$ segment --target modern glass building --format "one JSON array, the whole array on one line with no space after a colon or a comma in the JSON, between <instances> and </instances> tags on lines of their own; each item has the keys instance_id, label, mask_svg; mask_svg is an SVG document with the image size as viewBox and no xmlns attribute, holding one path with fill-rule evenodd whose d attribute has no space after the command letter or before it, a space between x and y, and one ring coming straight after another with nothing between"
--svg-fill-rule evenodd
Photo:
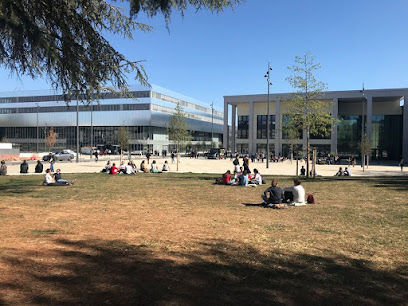
<instances>
[{"instance_id":1,"label":"modern glass building","mask_svg":"<svg viewBox=\"0 0 408 306\"><path fill-rule=\"evenodd\" d=\"M177 104L181 106L186 114L186 120L192 135L190 146L209 147L213 145L217 146L222 144L223 130L223 114L211 108L209 104L157 86L153 85L151 87L143 86L134 86L129 89L133 98L124 98L116 94L110 93L102 94L98 102L93 102L90 106L78 104L79 139L80 147L95 145L118 145L118 128L122 126L127 127L131 151L155 151L172 150L172 142L168 139L167 129L168 121L175 111ZM49 151L46 145L46 138L51 127L57 134L56 144L53 149L76 149L77 101L72 101L67 105L60 93L49 90L29 91L0 93L0 139L6 137L8 141L20 146L20 150L24 152Z\"/></svg>"},{"instance_id":2,"label":"modern glass building","mask_svg":"<svg viewBox=\"0 0 408 306\"><path fill-rule=\"evenodd\" d=\"M371 140L372 150L371 159L399 160L402 156L408 161L408 87L400 89L389 89L338 91L326 92L320 99L326 101L332 116L339 119L337 124L331 128L331 134L326 136L318 135L311 135L311 144L322 154L333 152L341 156L359 156L358 144L361 140L363 131ZM268 98L266 94L259 94L255 95L224 96L224 147L229 147L238 152L248 154L255 152L261 152L266 153L266 134L267 104ZM306 150L306 138L305 131L299 131L299 137L292 139L281 129L288 115L283 112L285 100L290 99L290 93L270 94L270 153L277 155L287 156L292 145L297 150ZM227 122L232 122L232 128L230 132Z\"/></svg>"}]
</instances>

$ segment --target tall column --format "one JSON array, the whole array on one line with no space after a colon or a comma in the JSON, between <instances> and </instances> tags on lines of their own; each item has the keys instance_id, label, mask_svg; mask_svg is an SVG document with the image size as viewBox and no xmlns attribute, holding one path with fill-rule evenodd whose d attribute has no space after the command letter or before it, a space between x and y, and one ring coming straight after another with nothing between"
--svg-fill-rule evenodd
<instances>
[{"instance_id":1,"label":"tall column","mask_svg":"<svg viewBox=\"0 0 408 306\"><path fill-rule=\"evenodd\" d=\"M402 147L402 151L403 157L405 162L408 162L408 92L407 92L404 97L403 114L403 128Z\"/></svg>"},{"instance_id":2,"label":"tall column","mask_svg":"<svg viewBox=\"0 0 408 306\"><path fill-rule=\"evenodd\" d=\"M248 152L250 155L255 151L254 148L254 106L254 102L252 101L250 102L249 103L249 118L248 123L249 127L248 132Z\"/></svg>"},{"instance_id":3,"label":"tall column","mask_svg":"<svg viewBox=\"0 0 408 306\"><path fill-rule=\"evenodd\" d=\"M232 152L236 153L236 115L237 107L236 105L232 105L232 123L231 130L232 128L231 139L231 148Z\"/></svg>"},{"instance_id":4,"label":"tall column","mask_svg":"<svg viewBox=\"0 0 408 306\"><path fill-rule=\"evenodd\" d=\"M275 118L275 155L279 156L281 154L282 150L282 142L281 144L282 136L281 116L280 100L279 99L275 101L275 107L276 111Z\"/></svg>"},{"instance_id":5,"label":"tall column","mask_svg":"<svg viewBox=\"0 0 408 306\"><path fill-rule=\"evenodd\" d=\"M367 99L367 109L366 116L367 114L366 123L367 124L366 127L367 127L366 132L369 139L371 140L372 122L372 98L373 100L372 96L368 96Z\"/></svg>"},{"instance_id":6,"label":"tall column","mask_svg":"<svg viewBox=\"0 0 408 306\"><path fill-rule=\"evenodd\" d=\"M228 145L228 140L229 136L228 129L228 104L225 100L224 103L224 118L223 135L223 146L227 151Z\"/></svg>"},{"instance_id":7,"label":"tall column","mask_svg":"<svg viewBox=\"0 0 408 306\"><path fill-rule=\"evenodd\" d=\"M335 123L332 125L331 136L331 152L333 152L337 153L337 123ZM333 98L333 105L332 112L332 116L334 119L338 119L338 98Z\"/></svg>"}]
</instances>

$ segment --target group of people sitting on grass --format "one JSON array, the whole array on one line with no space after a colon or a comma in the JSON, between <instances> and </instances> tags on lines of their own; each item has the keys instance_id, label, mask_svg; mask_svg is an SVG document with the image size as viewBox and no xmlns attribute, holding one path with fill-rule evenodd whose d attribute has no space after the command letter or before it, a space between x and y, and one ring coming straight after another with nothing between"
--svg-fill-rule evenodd
<instances>
[{"instance_id":1,"label":"group of people sitting on grass","mask_svg":"<svg viewBox=\"0 0 408 306\"><path fill-rule=\"evenodd\" d=\"M306 202L305 199L305 190L301 184L301 182L298 178L294 178L294 185L290 187L286 187L282 190L278 185L278 180L272 180L271 185L261 196L263 203L260 205L264 207L275 208L285 208L286 205L293 206L305 206L307 202L310 204L314 204L314 199L313 195L309 194Z\"/></svg>"},{"instance_id":2,"label":"group of people sitting on grass","mask_svg":"<svg viewBox=\"0 0 408 306\"><path fill-rule=\"evenodd\" d=\"M131 175L140 172L149 173L147 172L156 173L166 172L170 171L170 168L167 160L165 161L161 170L160 171L155 160L153 160L149 169L147 165L146 167L145 160L143 160L140 165L139 170L136 165L133 161L130 161L126 164L123 160L118 168L115 163L110 164L112 163L108 160L105 166L102 170L101 172L110 174L114 175L123 174Z\"/></svg>"},{"instance_id":3,"label":"group of people sitting on grass","mask_svg":"<svg viewBox=\"0 0 408 306\"><path fill-rule=\"evenodd\" d=\"M342 167L339 167L339 168L338 172L334 175L337 176L351 176L351 173L349 169L347 168L349 167L345 167L345 169L343 172Z\"/></svg>"},{"instance_id":4,"label":"group of people sitting on grass","mask_svg":"<svg viewBox=\"0 0 408 306\"><path fill-rule=\"evenodd\" d=\"M215 183L218 184L232 185L245 186L243 187L261 185L265 183L265 182L257 169L253 170L254 174L253 175L249 173L247 173L249 172L243 168L245 167L239 167L235 169L234 173L234 177L232 178L230 170L227 170L223 175L221 179L217 179Z\"/></svg>"}]
</instances>

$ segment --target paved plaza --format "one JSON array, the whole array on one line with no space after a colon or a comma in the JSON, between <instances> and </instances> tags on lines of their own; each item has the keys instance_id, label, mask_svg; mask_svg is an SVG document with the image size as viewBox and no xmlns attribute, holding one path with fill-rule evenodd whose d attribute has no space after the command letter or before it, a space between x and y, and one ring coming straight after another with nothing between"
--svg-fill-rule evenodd
<instances>
[{"instance_id":1,"label":"paved plaza","mask_svg":"<svg viewBox=\"0 0 408 306\"><path fill-rule=\"evenodd\" d=\"M210 160L202 158L195 159L187 157L180 157L179 172L208 173L220 174L228 170L233 171L234 167L231 160L228 158L224 160ZM115 162L117 166L120 164L119 156L105 156L101 158L96 163L93 157L91 160L88 156L82 155L78 164L74 161L70 162L57 162L54 166L55 169L59 168L64 173L95 173L100 172L108 160ZM363 171L360 165L350 168L352 176L391 176L408 175L408 168L401 171L399 166L396 164L380 165L373 164ZM290 176L296 174L296 162L287 161L276 163L271 162L268 170L266 167L266 161L250 163L250 170L257 168L262 175L281 175ZM344 164L338 165L317 165L316 168L318 175L325 176L333 176L341 165L343 168L348 165ZM165 160L169 163L171 172L176 172L176 163L172 164L171 158L153 157L149 161L156 160L160 170ZM7 162L8 170L8 175L19 175L19 169L20 161ZM132 156L132 160L136 163L138 169L142 159L147 161L145 157L137 156ZM36 161L28 161L29 165L29 174L34 172ZM44 170L49 167L49 162L43 162L44 166ZM302 165L305 166L305 162L299 161L299 170ZM125 162L129 162L126 157ZM242 158L240 162L242 165Z\"/></svg>"}]
</instances>

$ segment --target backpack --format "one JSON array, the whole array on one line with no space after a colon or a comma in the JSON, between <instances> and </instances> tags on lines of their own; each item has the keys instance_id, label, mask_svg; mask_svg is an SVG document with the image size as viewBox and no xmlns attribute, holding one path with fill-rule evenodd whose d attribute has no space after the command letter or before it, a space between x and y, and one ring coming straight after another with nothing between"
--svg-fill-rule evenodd
<instances>
[{"instance_id":1,"label":"backpack","mask_svg":"<svg viewBox=\"0 0 408 306\"><path fill-rule=\"evenodd\" d=\"M307 203L310 204L315 204L315 202L314 195L312 194L308 194L307 197Z\"/></svg>"},{"instance_id":2,"label":"backpack","mask_svg":"<svg viewBox=\"0 0 408 306\"><path fill-rule=\"evenodd\" d=\"M236 165L234 166L239 165L239 163L238 159L234 159L233 164Z\"/></svg>"}]
</instances>

